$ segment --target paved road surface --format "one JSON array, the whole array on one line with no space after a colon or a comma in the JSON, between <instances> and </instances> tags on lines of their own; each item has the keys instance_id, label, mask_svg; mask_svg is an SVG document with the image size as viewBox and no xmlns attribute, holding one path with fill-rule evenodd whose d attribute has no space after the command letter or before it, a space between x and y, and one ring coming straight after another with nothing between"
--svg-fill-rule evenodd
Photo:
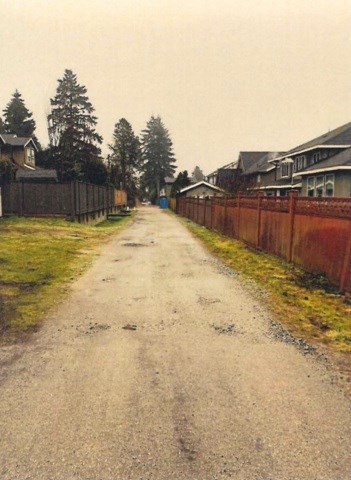
<instances>
[{"instance_id":1,"label":"paved road surface","mask_svg":"<svg viewBox=\"0 0 351 480\"><path fill-rule=\"evenodd\" d=\"M106 247L91 269L74 284L71 297L48 318L44 326L27 345L2 348L2 359L10 358L22 349L24 354L2 367L0 392L0 480L79 480L206 480L231 478L237 480L351 480L350 439L350 403L332 382L325 364L289 345L269 336L269 319L258 300L208 254L176 219L156 209L149 208L141 211L132 226L125 230Z\"/></svg>"}]
</instances>

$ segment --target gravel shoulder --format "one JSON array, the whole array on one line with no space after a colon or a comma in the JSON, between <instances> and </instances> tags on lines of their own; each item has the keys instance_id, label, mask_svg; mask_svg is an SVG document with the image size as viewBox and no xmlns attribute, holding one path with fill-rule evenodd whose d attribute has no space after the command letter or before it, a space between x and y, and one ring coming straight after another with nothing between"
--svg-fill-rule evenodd
<instances>
[{"instance_id":1,"label":"gravel shoulder","mask_svg":"<svg viewBox=\"0 0 351 480\"><path fill-rule=\"evenodd\" d=\"M70 297L54 312L49 315L42 328L26 343L0 348L0 478L4 480L27 479L74 480L207 480L232 478L238 480L349 480L351 476L351 424L350 401L336 384L327 363L306 346L287 340L285 332L271 320L257 297L202 247L176 218L154 208L143 208L131 225L106 246L91 268L73 284Z\"/></svg>"}]
</instances>

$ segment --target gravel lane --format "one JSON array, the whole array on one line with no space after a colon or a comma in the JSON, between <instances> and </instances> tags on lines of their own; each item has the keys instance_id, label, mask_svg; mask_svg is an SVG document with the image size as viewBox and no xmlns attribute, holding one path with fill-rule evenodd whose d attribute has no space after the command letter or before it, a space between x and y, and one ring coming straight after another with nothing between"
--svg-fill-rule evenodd
<instances>
[{"instance_id":1,"label":"gravel lane","mask_svg":"<svg viewBox=\"0 0 351 480\"><path fill-rule=\"evenodd\" d=\"M104 249L89 271L74 283L70 297L54 312L49 315L43 327L26 344L3 347L0 353L0 480L210 480L231 478L237 480L351 480L351 423L350 402L336 385L325 363L309 350L279 339L277 324L273 324L255 296L204 250L177 219L155 208L143 208L131 226L113 239Z\"/></svg>"}]
</instances>

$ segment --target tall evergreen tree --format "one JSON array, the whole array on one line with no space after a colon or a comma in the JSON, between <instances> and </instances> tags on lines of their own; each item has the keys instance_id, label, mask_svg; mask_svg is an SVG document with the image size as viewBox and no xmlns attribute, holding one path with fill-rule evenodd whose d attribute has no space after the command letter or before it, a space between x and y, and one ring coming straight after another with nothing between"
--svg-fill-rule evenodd
<instances>
[{"instance_id":1,"label":"tall evergreen tree","mask_svg":"<svg viewBox=\"0 0 351 480\"><path fill-rule=\"evenodd\" d=\"M192 177L195 182L196 183L202 181L204 179L204 175L203 172L199 166L196 166L193 172L192 173Z\"/></svg>"},{"instance_id":2,"label":"tall evergreen tree","mask_svg":"<svg viewBox=\"0 0 351 480\"><path fill-rule=\"evenodd\" d=\"M78 84L76 75L70 70L66 69L63 78L58 80L58 85L55 97L51 101L51 112L48 116L48 129L51 153L54 159L61 180L68 180L75 179L89 181L93 183L105 183L107 178L107 170L100 156L102 151L99 146L102 142L102 138L96 131L97 118L93 115L94 109L87 95L86 87Z\"/></svg>"},{"instance_id":3,"label":"tall evergreen tree","mask_svg":"<svg viewBox=\"0 0 351 480\"><path fill-rule=\"evenodd\" d=\"M142 183L155 192L158 199L160 192L165 176L172 176L176 169L174 164L175 160L173 150L173 145L168 131L165 127L160 117L151 116L150 120L147 122L146 129L142 131L142 137L141 141L142 145L143 167L143 174Z\"/></svg>"},{"instance_id":4,"label":"tall evergreen tree","mask_svg":"<svg viewBox=\"0 0 351 480\"><path fill-rule=\"evenodd\" d=\"M122 187L127 193L128 198L132 198L136 196L137 190L137 175L141 165L141 150L139 138L135 134L130 123L125 118L121 118L115 125L113 136L114 143L109 146L111 153L109 156L110 170L110 181L118 188Z\"/></svg>"},{"instance_id":5,"label":"tall evergreen tree","mask_svg":"<svg viewBox=\"0 0 351 480\"><path fill-rule=\"evenodd\" d=\"M32 118L32 113L27 109L20 93L16 90L6 107L3 111L4 117L4 129L6 133L11 133L15 134L19 137L32 137L36 127L35 121Z\"/></svg>"},{"instance_id":6,"label":"tall evergreen tree","mask_svg":"<svg viewBox=\"0 0 351 480\"><path fill-rule=\"evenodd\" d=\"M1 117L0 118L0 134L3 133L5 133L5 130L4 123Z\"/></svg>"},{"instance_id":7,"label":"tall evergreen tree","mask_svg":"<svg viewBox=\"0 0 351 480\"><path fill-rule=\"evenodd\" d=\"M171 196L174 197L180 192L180 190L190 185L190 181L187 170L184 171L179 173L175 181L172 186L171 192Z\"/></svg>"}]
</instances>

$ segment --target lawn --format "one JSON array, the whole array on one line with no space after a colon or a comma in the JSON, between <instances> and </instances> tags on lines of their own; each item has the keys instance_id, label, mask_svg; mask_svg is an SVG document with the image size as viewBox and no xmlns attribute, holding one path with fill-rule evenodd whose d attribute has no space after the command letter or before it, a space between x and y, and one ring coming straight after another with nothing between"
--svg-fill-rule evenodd
<instances>
[{"instance_id":1,"label":"lawn","mask_svg":"<svg viewBox=\"0 0 351 480\"><path fill-rule=\"evenodd\" d=\"M241 242L221 235L200 226L188 220L182 219L188 229L206 245L208 249L245 279L254 280L259 287L264 291L267 304L274 317L288 328L290 332L309 341L326 344L333 350L337 352L351 353L351 304L350 300L341 295L322 275L315 275L309 274L295 266L275 256L253 250Z\"/></svg>"},{"instance_id":2,"label":"lawn","mask_svg":"<svg viewBox=\"0 0 351 480\"><path fill-rule=\"evenodd\" d=\"M0 219L0 334L11 337L16 334L32 330L41 322L43 315L47 310L61 299L67 290L69 282L85 270L99 250L100 245L121 229L129 222L131 217L122 217L114 216L107 220L94 226L72 223L61 219L9 217Z\"/></svg>"}]
</instances>

